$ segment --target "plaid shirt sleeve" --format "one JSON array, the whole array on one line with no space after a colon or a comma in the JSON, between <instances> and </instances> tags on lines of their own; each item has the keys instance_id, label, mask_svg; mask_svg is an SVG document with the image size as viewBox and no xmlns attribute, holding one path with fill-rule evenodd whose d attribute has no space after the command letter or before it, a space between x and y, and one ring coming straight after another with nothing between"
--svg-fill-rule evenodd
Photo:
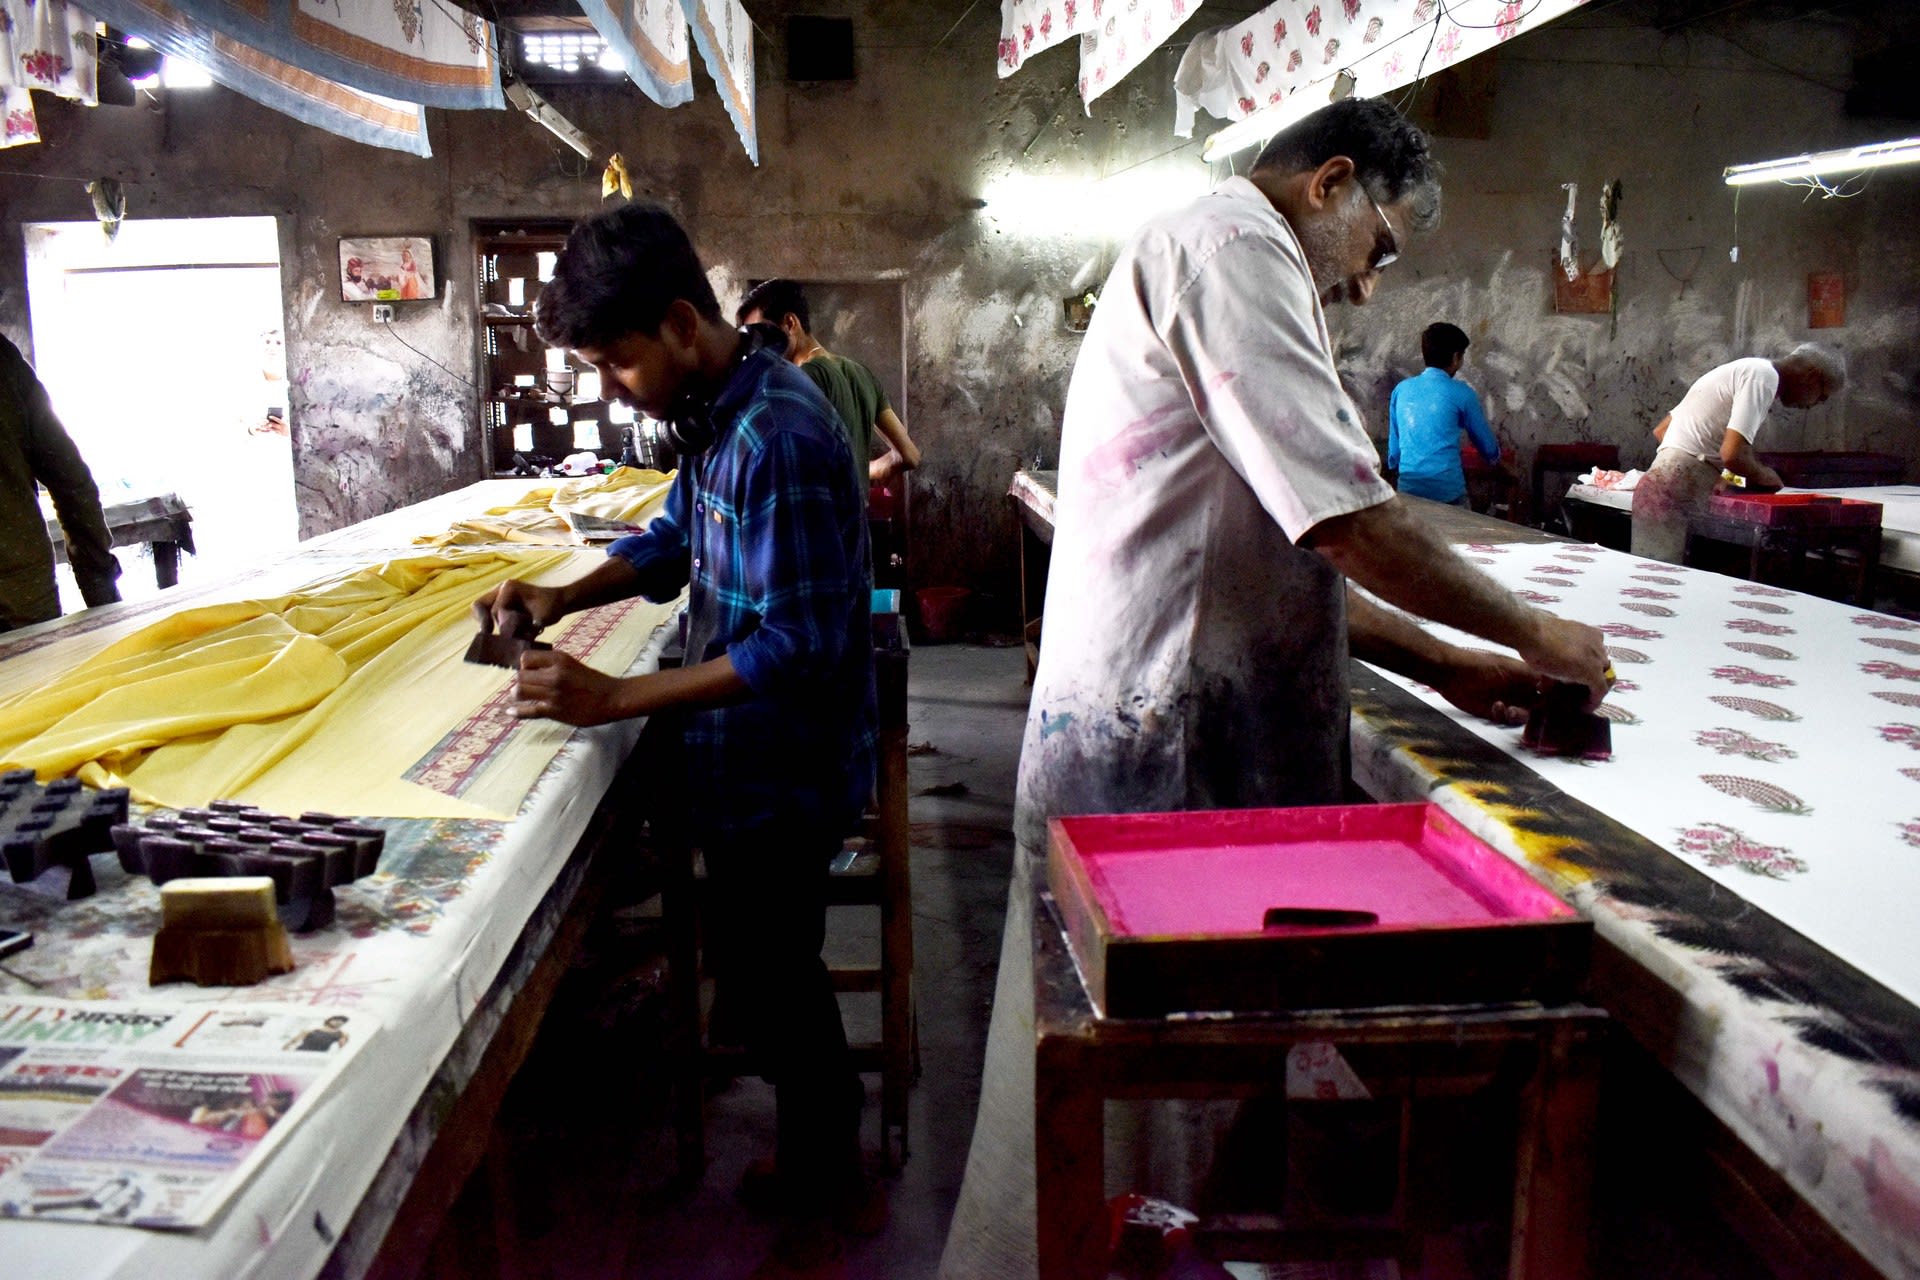
<instances>
[{"instance_id":1,"label":"plaid shirt sleeve","mask_svg":"<svg viewBox=\"0 0 1920 1280\"><path fill-rule=\"evenodd\" d=\"M740 526L740 559L746 609L759 618L759 626L728 649L736 670L757 695L779 693L831 675L840 664L849 643L845 625L852 591L859 588L864 566L848 564L843 520L861 517L834 501L835 486L846 488L845 458L841 453L812 447L794 432L774 432L755 450L744 471Z\"/></svg>"},{"instance_id":2,"label":"plaid shirt sleeve","mask_svg":"<svg viewBox=\"0 0 1920 1280\"><path fill-rule=\"evenodd\" d=\"M662 510L643 533L622 537L611 544L607 554L625 559L640 577L640 594L653 601L664 602L676 596L689 580L691 554L686 516L693 484L693 468L682 464Z\"/></svg>"}]
</instances>

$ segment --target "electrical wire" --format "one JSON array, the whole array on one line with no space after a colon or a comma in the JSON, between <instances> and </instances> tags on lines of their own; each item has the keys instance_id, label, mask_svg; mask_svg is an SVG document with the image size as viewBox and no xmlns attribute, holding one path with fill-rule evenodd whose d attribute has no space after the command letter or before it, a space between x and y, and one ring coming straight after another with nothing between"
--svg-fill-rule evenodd
<instances>
[{"instance_id":1,"label":"electrical wire","mask_svg":"<svg viewBox=\"0 0 1920 1280\"><path fill-rule=\"evenodd\" d=\"M381 321L391 337L411 352L478 392L480 388L470 379L458 373L402 338L394 328L391 319Z\"/></svg>"}]
</instances>

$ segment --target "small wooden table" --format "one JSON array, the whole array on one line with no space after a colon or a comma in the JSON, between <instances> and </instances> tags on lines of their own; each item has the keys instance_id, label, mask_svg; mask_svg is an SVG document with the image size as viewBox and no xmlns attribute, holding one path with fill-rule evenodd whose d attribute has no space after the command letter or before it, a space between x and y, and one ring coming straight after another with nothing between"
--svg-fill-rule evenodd
<instances>
[{"instance_id":1,"label":"small wooden table","mask_svg":"<svg viewBox=\"0 0 1920 1280\"><path fill-rule=\"evenodd\" d=\"M1104 1103L1111 1098L1240 1098L1273 1094L1286 1076L1287 1053L1296 1045L1327 1041L1349 1054L1363 1077L1402 1082L1402 1161L1415 1083L1468 1093L1500 1079L1521 1079L1509 1277L1578 1280L1587 1274L1593 1133L1599 1080L1598 1037L1608 1024L1605 1012L1579 1005L1316 1011L1285 1015L1121 1020L1098 1017L1077 974L1054 903L1037 876L1033 932L1036 1050L1036 1177L1039 1274L1053 1280L1102 1280L1108 1265L1104 1154ZM1391 1218L1336 1225L1239 1216L1204 1221L1199 1233L1237 1259L1325 1257L1330 1242L1376 1244L1382 1255L1406 1252L1410 1236L1403 1188Z\"/></svg>"},{"instance_id":2,"label":"small wooden table","mask_svg":"<svg viewBox=\"0 0 1920 1280\"><path fill-rule=\"evenodd\" d=\"M153 556L157 585L163 589L177 585L180 551L194 552L190 508L175 494L168 494L118 503L104 507L103 512L112 548L148 544ZM68 563L65 534L56 518L47 519L47 531L58 564Z\"/></svg>"}]
</instances>

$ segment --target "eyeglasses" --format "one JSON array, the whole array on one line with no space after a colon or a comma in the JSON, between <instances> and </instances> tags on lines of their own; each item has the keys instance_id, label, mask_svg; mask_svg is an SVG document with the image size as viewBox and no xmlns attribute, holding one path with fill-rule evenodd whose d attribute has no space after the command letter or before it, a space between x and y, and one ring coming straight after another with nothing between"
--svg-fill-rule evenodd
<instances>
[{"instance_id":1,"label":"eyeglasses","mask_svg":"<svg viewBox=\"0 0 1920 1280\"><path fill-rule=\"evenodd\" d=\"M1377 272L1396 262L1399 255L1399 238L1384 212L1369 193L1367 197L1387 232L1389 246L1386 252L1378 254L1371 260L1369 270Z\"/></svg>"}]
</instances>

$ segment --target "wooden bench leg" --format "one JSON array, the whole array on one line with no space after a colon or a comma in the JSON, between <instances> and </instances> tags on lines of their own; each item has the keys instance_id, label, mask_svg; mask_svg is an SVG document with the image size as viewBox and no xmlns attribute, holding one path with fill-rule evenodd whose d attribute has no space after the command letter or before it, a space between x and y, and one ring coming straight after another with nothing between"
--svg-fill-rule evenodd
<instances>
[{"instance_id":1,"label":"wooden bench leg","mask_svg":"<svg viewBox=\"0 0 1920 1280\"><path fill-rule=\"evenodd\" d=\"M683 846L658 850L662 865L662 913L668 956L667 1016L668 1020L667 1051L671 1076L671 1111L676 1140L679 1181L686 1185L696 1185L704 1176L706 1157L704 1141L704 1061L699 1002L700 981L697 908L694 890L692 852Z\"/></svg>"},{"instance_id":2,"label":"wooden bench leg","mask_svg":"<svg viewBox=\"0 0 1920 1280\"><path fill-rule=\"evenodd\" d=\"M159 540L151 544L157 584L162 590L177 585L180 547L175 541Z\"/></svg>"},{"instance_id":3,"label":"wooden bench leg","mask_svg":"<svg viewBox=\"0 0 1920 1280\"><path fill-rule=\"evenodd\" d=\"M1599 1082L1598 1046L1591 1029L1562 1024L1541 1033L1535 1072L1523 1091L1516 1167L1509 1277L1513 1280L1587 1280L1591 1263L1592 1176Z\"/></svg>"},{"instance_id":4,"label":"wooden bench leg","mask_svg":"<svg viewBox=\"0 0 1920 1280\"><path fill-rule=\"evenodd\" d=\"M1056 1039L1043 1037L1036 1048L1035 1113L1035 1171L1038 1274L1048 1280L1103 1280L1108 1270L1106 1215L1104 1193L1104 1099L1091 1084L1092 1072L1075 1048Z\"/></svg>"}]
</instances>

